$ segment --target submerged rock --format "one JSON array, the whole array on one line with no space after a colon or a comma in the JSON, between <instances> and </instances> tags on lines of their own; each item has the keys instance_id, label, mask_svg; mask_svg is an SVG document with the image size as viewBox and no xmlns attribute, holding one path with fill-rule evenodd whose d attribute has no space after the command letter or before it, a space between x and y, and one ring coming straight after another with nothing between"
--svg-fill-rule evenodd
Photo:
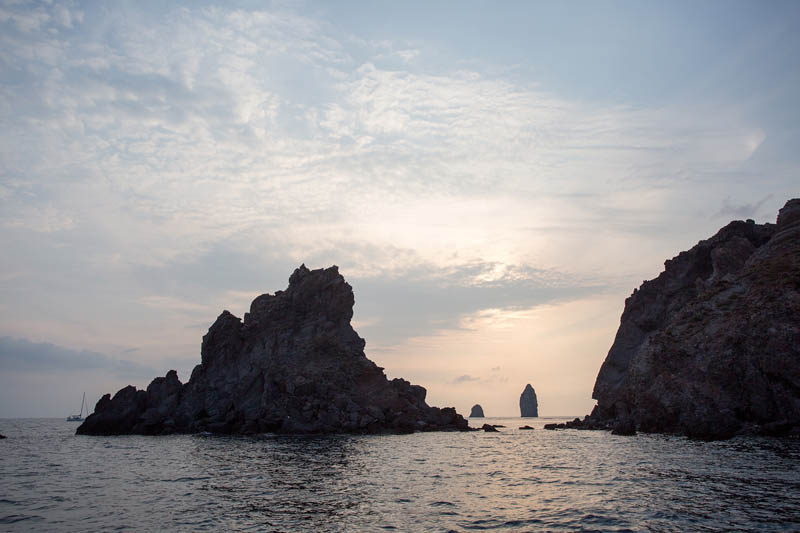
<instances>
[{"instance_id":1,"label":"submerged rock","mask_svg":"<svg viewBox=\"0 0 800 533\"><path fill-rule=\"evenodd\" d=\"M598 375L592 396L598 403L586 423L595 427L613 427L618 431L669 432L706 440L726 438L741 433L785 434L798 431L800 424L800 199L792 199L780 210L776 224L755 224L752 220L731 222L712 237L665 262L665 270L655 279L643 283L626 301L618 333Z\"/></svg>"},{"instance_id":2,"label":"submerged rock","mask_svg":"<svg viewBox=\"0 0 800 533\"><path fill-rule=\"evenodd\" d=\"M486 432L499 432L499 430L493 425L488 424L484 424L481 429Z\"/></svg>"},{"instance_id":3,"label":"submerged rock","mask_svg":"<svg viewBox=\"0 0 800 533\"><path fill-rule=\"evenodd\" d=\"M519 427L519 430L533 430L534 428L528 425L524 425L524 426Z\"/></svg>"},{"instance_id":4,"label":"submerged rock","mask_svg":"<svg viewBox=\"0 0 800 533\"><path fill-rule=\"evenodd\" d=\"M152 434L206 432L251 434L264 432L305 433L351 432L356 433L468 430L467 421L452 408L429 407L425 402L426 389L402 379L388 380L382 370L365 356L365 341L357 335L350 323L354 301L353 291L335 267L310 271L303 265L292 274L287 290L257 297L242 320L224 310L203 338L200 364L195 367L188 383L182 384L174 370L155 380L144 391L128 385L111 397L108 393L98 401L94 411L76 431L80 434Z\"/></svg>"},{"instance_id":5,"label":"submerged rock","mask_svg":"<svg viewBox=\"0 0 800 533\"><path fill-rule=\"evenodd\" d=\"M472 407L469 417L472 418L482 418L484 417L484 413L482 407L478 404L477 404Z\"/></svg>"},{"instance_id":6,"label":"submerged rock","mask_svg":"<svg viewBox=\"0 0 800 533\"><path fill-rule=\"evenodd\" d=\"M538 403L535 391L531 385L527 384L520 397L520 405L521 417L538 417Z\"/></svg>"}]
</instances>

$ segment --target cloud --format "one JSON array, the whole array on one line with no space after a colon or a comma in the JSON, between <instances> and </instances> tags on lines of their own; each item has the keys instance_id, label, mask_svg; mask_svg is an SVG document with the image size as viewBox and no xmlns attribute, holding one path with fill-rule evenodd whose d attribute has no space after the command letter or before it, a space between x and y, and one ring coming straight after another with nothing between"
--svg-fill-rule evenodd
<instances>
[{"instance_id":1,"label":"cloud","mask_svg":"<svg viewBox=\"0 0 800 533\"><path fill-rule=\"evenodd\" d=\"M356 316L372 319L362 327L360 332L368 341L368 348L375 344L381 347L413 337L429 336L448 330L463 328L462 319L483 309L523 309L560 301L565 301L603 291L604 287L563 276L557 273L498 265L488 262L472 262L443 268L419 263L415 268L381 276L349 279L356 294ZM503 273L499 275L494 271L498 266L502 267Z\"/></svg>"},{"instance_id":2,"label":"cloud","mask_svg":"<svg viewBox=\"0 0 800 533\"><path fill-rule=\"evenodd\" d=\"M773 198L773 194L769 194L760 200L754 203L734 204L729 196L724 199L720 209L714 216L714 218L741 219L746 219L755 218L761 209L767 202Z\"/></svg>"},{"instance_id":3,"label":"cloud","mask_svg":"<svg viewBox=\"0 0 800 533\"><path fill-rule=\"evenodd\" d=\"M251 9L244 4L139 6L61 3L6 3L0 10L0 235L0 335L49 339L57 344L29 360L115 368L109 346L140 346L139 354L155 366L166 357L189 357L197 352L198 335L224 307L240 315L255 295L284 288L290 272L301 263L319 267L337 263L356 292L356 319L370 349L389 350L408 339L471 327L469 318L486 309L520 309L579 299L621 282L626 287L659 268L664 258L716 230L708 215L723 182L731 193L717 216L750 216L772 201L751 204L754 168L769 142L764 132L772 130L739 112L740 104L690 107L655 102L633 106L568 98L508 65L486 65L469 57L450 57L432 43L372 40L290 7ZM58 352L84 343L91 338L93 352ZM740 177L733 186L727 177L732 170ZM5 361L24 368L24 358Z\"/></svg>"},{"instance_id":4,"label":"cloud","mask_svg":"<svg viewBox=\"0 0 800 533\"><path fill-rule=\"evenodd\" d=\"M475 377L468 375L463 375L459 376L453 380L453 384L458 384L462 383L480 381L480 378Z\"/></svg>"},{"instance_id":5,"label":"cloud","mask_svg":"<svg viewBox=\"0 0 800 533\"><path fill-rule=\"evenodd\" d=\"M24 339L5 337L0 337L0 370L9 371L30 372L51 374L61 372L77 372L93 370L102 370L119 377L153 377L155 373L152 369L135 361L112 358L96 352L85 350L79 351L47 343L37 343Z\"/></svg>"}]
</instances>

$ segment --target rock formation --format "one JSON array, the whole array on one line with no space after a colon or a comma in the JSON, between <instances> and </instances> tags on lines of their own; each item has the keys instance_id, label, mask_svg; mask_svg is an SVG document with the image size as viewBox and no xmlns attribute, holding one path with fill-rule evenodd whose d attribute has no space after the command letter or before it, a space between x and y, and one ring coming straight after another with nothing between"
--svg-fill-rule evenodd
<instances>
[{"instance_id":1,"label":"rock formation","mask_svg":"<svg viewBox=\"0 0 800 533\"><path fill-rule=\"evenodd\" d=\"M538 417L538 403L535 391L531 385L527 384L520 397L520 405L521 417Z\"/></svg>"},{"instance_id":2,"label":"rock formation","mask_svg":"<svg viewBox=\"0 0 800 533\"><path fill-rule=\"evenodd\" d=\"M467 421L452 408L429 407L425 402L426 389L402 379L388 380L382 370L365 356L365 342L350 325L354 300L353 291L335 267L310 271L303 265L291 275L288 290L258 296L242 320L224 310L203 338L200 364L195 367L188 383L182 384L174 370L155 380L144 391L128 385L113 396L106 394L98 401L94 411L76 431L80 434L151 434L208 432L249 434L267 432L298 433L352 432L357 433L468 430Z\"/></svg>"},{"instance_id":3,"label":"rock formation","mask_svg":"<svg viewBox=\"0 0 800 533\"><path fill-rule=\"evenodd\" d=\"M484 413L482 408L481 405L477 404L472 407L469 417L472 418L482 418L484 417Z\"/></svg>"},{"instance_id":4,"label":"rock formation","mask_svg":"<svg viewBox=\"0 0 800 533\"><path fill-rule=\"evenodd\" d=\"M638 431L678 433L701 439L727 438L738 433L780 434L800 431L800 199L792 199L780 210L776 224L755 224L752 220L731 222L710 238L665 263L665 270L655 279L645 282L626 300L619 330L598 375L592 396L598 403L590 416L570 427L603 427L627 434Z\"/></svg>"},{"instance_id":5,"label":"rock formation","mask_svg":"<svg viewBox=\"0 0 800 533\"><path fill-rule=\"evenodd\" d=\"M488 424L484 424L481 429L486 432L498 432L499 430L493 425Z\"/></svg>"}]
</instances>

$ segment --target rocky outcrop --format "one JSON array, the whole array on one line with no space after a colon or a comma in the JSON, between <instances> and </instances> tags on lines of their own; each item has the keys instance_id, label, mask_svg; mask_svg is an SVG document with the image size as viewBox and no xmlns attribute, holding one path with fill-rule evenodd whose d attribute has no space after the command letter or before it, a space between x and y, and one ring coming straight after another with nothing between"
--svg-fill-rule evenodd
<instances>
[{"instance_id":1,"label":"rocky outcrop","mask_svg":"<svg viewBox=\"0 0 800 533\"><path fill-rule=\"evenodd\" d=\"M486 432L496 432L500 431L496 428L496 426L488 424L484 424L481 429Z\"/></svg>"},{"instance_id":2,"label":"rocky outcrop","mask_svg":"<svg viewBox=\"0 0 800 533\"><path fill-rule=\"evenodd\" d=\"M521 417L538 417L538 403L535 391L531 385L527 384L520 397L520 405Z\"/></svg>"},{"instance_id":3,"label":"rocky outcrop","mask_svg":"<svg viewBox=\"0 0 800 533\"><path fill-rule=\"evenodd\" d=\"M740 433L775 434L797 432L800 427L800 199L792 199L780 210L776 224L756 224L752 220L731 222L715 235L665 263L665 270L655 279L643 283L626 301L617 335L598 375L592 395L598 402L592 414L580 423L586 427L616 428L627 435L635 431L677 433L701 439L721 439Z\"/></svg>"},{"instance_id":4,"label":"rocky outcrop","mask_svg":"<svg viewBox=\"0 0 800 533\"><path fill-rule=\"evenodd\" d=\"M519 430L533 430L534 428L528 425L524 425L524 426L519 427Z\"/></svg>"},{"instance_id":5,"label":"rocky outcrop","mask_svg":"<svg viewBox=\"0 0 800 533\"><path fill-rule=\"evenodd\" d=\"M335 267L310 271L303 265L292 274L287 290L256 297L243 320L224 310L203 338L200 364L195 367L188 382L183 385L174 370L155 380L144 391L128 385L111 397L107 394L98 401L94 411L76 431L80 434L152 434L206 432L250 434L268 432L297 433L322 433L339 432L362 433L446 430L468 430L467 421L452 408L429 407L425 402L426 389L402 379L388 380L382 370L365 356L365 341L357 335L350 323L354 301L353 291Z\"/></svg>"},{"instance_id":6,"label":"rocky outcrop","mask_svg":"<svg viewBox=\"0 0 800 533\"><path fill-rule=\"evenodd\" d=\"M472 418L482 418L484 417L484 413L482 407L478 404L477 404L472 407L469 417Z\"/></svg>"}]
</instances>

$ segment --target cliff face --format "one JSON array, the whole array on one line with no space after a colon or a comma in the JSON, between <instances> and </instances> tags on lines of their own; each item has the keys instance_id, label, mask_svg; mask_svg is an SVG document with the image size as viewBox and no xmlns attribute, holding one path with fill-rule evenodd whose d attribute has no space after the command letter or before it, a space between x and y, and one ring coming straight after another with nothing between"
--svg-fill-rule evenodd
<instances>
[{"instance_id":1,"label":"cliff face","mask_svg":"<svg viewBox=\"0 0 800 533\"><path fill-rule=\"evenodd\" d=\"M587 420L588 426L631 424L641 431L680 433L699 438L725 438L740 432L781 433L800 427L800 199L793 199L780 211L776 225L737 221L722 228L717 234L665 263L665 270L656 279L647 281L626 300L617 336L598 374L593 393L598 405Z\"/></svg>"},{"instance_id":2,"label":"cliff face","mask_svg":"<svg viewBox=\"0 0 800 533\"><path fill-rule=\"evenodd\" d=\"M244 433L409 432L417 430L467 430L468 424L454 409L429 407L425 402L426 389L401 379L388 380L382 370L365 356L365 342L350 326L354 301L353 291L335 267L310 271L303 265L291 275L288 290L256 297L243 321L224 310L203 338L200 364L196 366L187 384L180 383L174 370L154 380L145 391L129 386L117 392L112 399L108 393L98 401L95 411L76 431L80 434L151 434L199 432Z\"/></svg>"},{"instance_id":3,"label":"cliff face","mask_svg":"<svg viewBox=\"0 0 800 533\"><path fill-rule=\"evenodd\" d=\"M538 417L538 402L535 391L531 385L527 384L520 397L520 405L521 417Z\"/></svg>"}]
</instances>

